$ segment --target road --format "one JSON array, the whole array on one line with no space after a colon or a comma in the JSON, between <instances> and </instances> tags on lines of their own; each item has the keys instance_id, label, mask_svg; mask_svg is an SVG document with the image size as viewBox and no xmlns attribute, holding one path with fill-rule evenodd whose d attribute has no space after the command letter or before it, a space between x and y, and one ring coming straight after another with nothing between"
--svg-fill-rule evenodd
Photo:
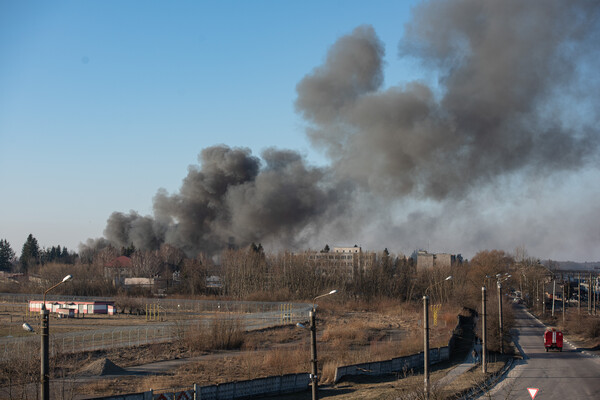
<instances>
[{"instance_id":1,"label":"road","mask_svg":"<svg viewBox=\"0 0 600 400\"><path fill-rule=\"evenodd\" d=\"M600 399L600 358L583 353L570 344L565 343L562 352L551 351L545 352L542 336L546 328L520 305L515 311L516 322L518 333L515 340L524 357L495 388L481 397L481 399L532 399L527 388L535 388L539 390L534 400Z\"/></svg>"}]
</instances>

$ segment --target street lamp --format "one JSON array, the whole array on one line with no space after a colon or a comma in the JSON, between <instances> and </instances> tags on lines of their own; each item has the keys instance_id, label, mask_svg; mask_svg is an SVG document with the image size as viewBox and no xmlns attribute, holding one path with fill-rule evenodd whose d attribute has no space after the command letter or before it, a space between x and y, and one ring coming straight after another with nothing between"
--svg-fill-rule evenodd
<instances>
[{"instance_id":1,"label":"street lamp","mask_svg":"<svg viewBox=\"0 0 600 400\"><path fill-rule=\"evenodd\" d=\"M315 303L316 299L331 295L337 293L337 290L332 290L325 294L320 295L313 298L312 309L309 314L310 318L311 344L311 374L310 374L312 393L312 400L318 400L318 378L317 371L318 373L317 355L316 332L316 305ZM305 328L305 326L297 322L297 326L301 328Z\"/></svg>"},{"instance_id":2,"label":"street lamp","mask_svg":"<svg viewBox=\"0 0 600 400\"><path fill-rule=\"evenodd\" d=\"M486 320L487 316L486 305L486 288L484 285L481 289L482 293L482 346L481 350L482 360L482 371L485 375L487 372L487 360L486 356L487 350L487 335Z\"/></svg>"},{"instance_id":3,"label":"street lamp","mask_svg":"<svg viewBox=\"0 0 600 400\"><path fill-rule=\"evenodd\" d=\"M503 311L502 306L503 308L502 301L502 282L507 280L512 276L509 274L507 272L503 278L501 274L496 274L497 280L498 295L499 309L499 328L500 338L501 350L501 354L504 354L503 337Z\"/></svg>"},{"instance_id":4,"label":"street lamp","mask_svg":"<svg viewBox=\"0 0 600 400\"><path fill-rule=\"evenodd\" d=\"M320 295L313 298L313 303L312 301L313 307L313 311L316 311L316 305L315 303L316 299L331 295L337 293L337 290L335 289L325 294Z\"/></svg>"},{"instance_id":5,"label":"street lamp","mask_svg":"<svg viewBox=\"0 0 600 400\"><path fill-rule=\"evenodd\" d=\"M425 398L428 399L430 386L429 381L429 298L427 294L430 289L434 287L452 279L453 277L450 275L440 282L433 284L426 288L423 298L424 315L423 319L424 354L424 386Z\"/></svg>"},{"instance_id":6,"label":"street lamp","mask_svg":"<svg viewBox=\"0 0 600 400\"><path fill-rule=\"evenodd\" d=\"M43 300L40 313L42 317L41 322L41 377L40 375L41 383L40 387L41 391L41 396L42 400L49 400L49 353L48 349L49 339L49 313L45 306L47 293L62 284L72 279L72 275L68 275L63 278L63 280L48 289L44 293Z\"/></svg>"}]
</instances>

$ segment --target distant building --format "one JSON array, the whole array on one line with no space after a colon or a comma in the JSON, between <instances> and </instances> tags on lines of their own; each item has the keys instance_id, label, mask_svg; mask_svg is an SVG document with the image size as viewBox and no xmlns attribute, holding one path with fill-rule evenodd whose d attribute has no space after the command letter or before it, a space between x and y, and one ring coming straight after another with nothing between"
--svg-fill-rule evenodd
<instances>
[{"instance_id":1,"label":"distant building","mask_svg":"<svg viewBox=\"0 0 600 400\"><path fill-rule=\"evenodd\" d=\"M114 303L114 301L46 301L45 308L51 313L69 316L81 316L85 314L114 314L116 310ZM39 314L42 306L43 300L29 300L29 312Z\"/></svg>"},{"instance_id":2,"label":"distant building","mask_svg":"<svg viewBox=\"0 0 600 400\"><path fill-rule=\"evenodd\" d=\"M114 286L124 286L126 278L133 278L133 267L132 258L125 256L121 256L116 258L104 266L104 273L105 277L111 281Z\"/></svg>"},{"instance_id":3,"label":"distant building","mask_svg":"<svg viewBox=\"0 0 600 400\"><path fill-rule=\"evenodd\" d=\"M355 245L352 247L334 247L329 251L307 251L305 254L312 265L319 271L324 274L331 275L341 275L351 279L358 273L372 268L376 261L376 254L373 252L364 252L361 247Z\"/></svg>"},{"instance_id":4,"label":"distant building","mask_svg":"<svg viewBox=\"0 0 600 400\"><path fill-rule=\"evenodd\" d=\"M142 287L153 288L155 284L155 279L151 278L137 277L133 277L131 278L124 278L124 286L129 288L130 287Z\"/></svg>"},{"instance_id":5,"label":"distant building","mask_svg":"<svg viewBox=\"0 0 600 400\"><path fill-rule=\"evenodd\" d=\"M458 262L462 262L462 258L460 254L458 255L454 255L446 253L436 253L438 254L429 253L424 250L418 250L416 253L416 264L418 270L425 269L439 268L444 267L449 267Z\"/></svg>"}]
</instances>

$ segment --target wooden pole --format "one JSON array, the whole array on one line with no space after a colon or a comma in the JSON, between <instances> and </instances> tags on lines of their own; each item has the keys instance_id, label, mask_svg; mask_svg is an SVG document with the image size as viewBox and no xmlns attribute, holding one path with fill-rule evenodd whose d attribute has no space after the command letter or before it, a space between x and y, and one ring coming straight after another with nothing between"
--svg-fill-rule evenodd
<instances>
[{"instance_id":1,"label":"wooden pole","mask_svg":"<svg viewBox=\"0 0 600 400\"><path fill-rule=\"evenodd\" d=\"M482 360L482 371L484 374L487 373L487 359L486 355L487 351L487 341L486 318L486 289L485 285L482 289L482 346L481 350Z\"/></svg>"},{"instance_id":2,"label":"wooden pole","mask_svg":"<svg viewBox=\"0 0 600 400\"><path fill-rule=\"evenodd\" d=\"M424 329L423 333L424 337L424 388L425 398L428 399L429 397L429 387L430 389L429 380L429 299L427 296L423 296L423 310L424 316L423 325Z\"/></svg>"},{"instance_id":3,"label":"wooden pole","mask_svg":"<svg viewBox=\"0 0 600 400\"><path fill-rule=\"evenodd\" d=\"M580 315L581 305L581 280L580 273L578 273L578 315Z\"/></svg>"}]
</instances>

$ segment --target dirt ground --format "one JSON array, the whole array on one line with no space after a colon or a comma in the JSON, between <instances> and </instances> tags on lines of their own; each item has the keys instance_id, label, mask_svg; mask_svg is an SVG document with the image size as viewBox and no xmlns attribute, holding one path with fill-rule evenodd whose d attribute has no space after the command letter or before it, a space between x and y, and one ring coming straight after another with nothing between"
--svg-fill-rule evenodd
<instances>
[{"instance_id":1,"label":"dirt ground","mask_svg":"<svg viewBox=\"0 0 600 400\"><path fill-rule=\"evenodd\" d=\"M107 315L88 315L82 318L57 318L52 316L50 320L51 333L73 332L97 329L100 327L105 328L128 326L137 326L151 323L145 315L125 314L116 314L111 316ZM17 337L31 334L22 329L22 324L26 322L36 329L40 326L40 318L38 313L28 313L26 304L0 303L0 337L9 336ZM173 315L163 315L159 317L164 321L176 317Z\"/></svg>"},{"instance_id":2,"label":"dirt ground","mask_svg":"<svg viewBox=\"0 0 600 400\"><path fill-rule=\"evenodd\" d=\"M310 371L310 339L309 332L293 325L245 333L241 347L235 350L217 351L196 351L187 337L175 343L149 345L134 348L61 355L51 360L53 371L52 379L64 398L71 399L154 390L189 387L194 383L204 385L290 373ZM345 309L341 305L320 308L317 320L319 366L322 370L322 385L331 384L336 366L362 362L382 360L422 351L422 331L419 307L386 307L385 311L362 309ZM81 329L92 329L109 324L144 324L147 320L142 316L119 316L111 317L51 321L53 332L60 327L72 329L72 324ZM431 347L447 345L459 310L447 309L441 311L430 333ZM135 373L136 366L166 360L178 360L173 363L156 365L170 365L148 373ZM95 370L93 364L112 365L118 368L110 371ZM35 372L28 375L31 382L36 382ZM13 315L13 325L23 323ZM39 360L29 368L39 369ZM382 386L396 384L383 381Z\"/></svg>"},{"instance_id":3,"label":"dirt ground","mask_svg":"<svg viewBox=\"0 0 600 400\"><path fill-rule=\"evenodd\" d=\"M424 384L422 370L414 373L399 374L379 377L357 377L351 380L346 380L335 385L327 385L319 387L319 398L334 398L338 400L389 400L422 399ZM506 364L506 358L488 364L488 374L484 375L478 367L466 373L451 384L444 387L437 386L436 382L445 376L450 370L456 366L459 360L439 364L432 366L430 378L430 399L453 399L467 390L478 387L483 388L486 380L491 376L499 372ZM311 400L311 392L306 392L285 396L277 396L282 400Z\"/></svg>"}]
</instances>

